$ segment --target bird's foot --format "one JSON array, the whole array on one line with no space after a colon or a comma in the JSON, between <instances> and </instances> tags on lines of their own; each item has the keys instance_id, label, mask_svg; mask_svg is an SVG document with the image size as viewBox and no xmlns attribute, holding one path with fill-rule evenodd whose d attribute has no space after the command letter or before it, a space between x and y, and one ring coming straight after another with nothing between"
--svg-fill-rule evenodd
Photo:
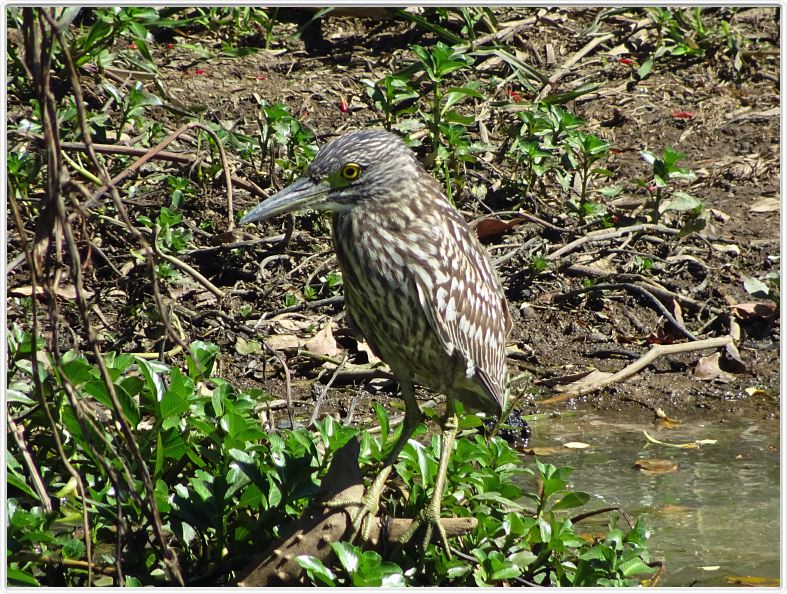
<instances>
[{"instance_id":1,"label":"bird's foot","mask_svg":"<svg viewBox=\"0 0 787 594\"><path fill-rule=\"evenodd\" d=\"M450 559L451 555L445 528L440 520L441 509L440 502L433 499L426 508L424 508L412 522L405 533L400 537L396 552L404 545L407 544L422 527L424 528L424 536L422 542L422 547L424 551L431 542L434 535L437 534L439 538L439 543L445 552L446 556Z\"/></svg>"},{"instance_id":2,"label":"bird's foot","mask_svg":"<svg viewBox=\"0 0 787 594\"><path fill-rule=\"evenodd\" d=\"M392 469L388 465L378 476L360 500L334 499L324 503L325 507L334 509L339 508L357 508L350 516L352 531L348 541L353 542L360 538L362 542L368 541L373 521L379 510L379 504L385 482Z\"/></svg>"}]
</instances>

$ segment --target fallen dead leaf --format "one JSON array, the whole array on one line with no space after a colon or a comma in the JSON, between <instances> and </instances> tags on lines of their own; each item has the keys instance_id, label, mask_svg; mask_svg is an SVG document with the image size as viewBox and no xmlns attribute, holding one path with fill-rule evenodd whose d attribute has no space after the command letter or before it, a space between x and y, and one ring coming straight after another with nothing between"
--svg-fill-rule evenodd
<instances>
[{"instance_id":1,"label":"fallen dead leaf","mask_svg":"<svg viewBox=\"0 0 787 594\"><path fill-rule=\"evenodd\" d=\"M702 445L712 445L717 443L717 440L710 439L702 440L694 440L696 441L677 444L673 444L658 440L649 435L647 431L642 431L647 440L652 443L668 447L687 449L698 449Z\"/></svg>"},{"instance_id":2,"label":"fallen dead leaf","mask_svg":"<svg viewBox=\"0 0 787 594\"><path fill-rule=\"evenodd\" d=\"M753 396L758 395L756 396L766 395L767 393L766 391L760 388L754 387L748 387L744 390L749 396Z\"/></svg>"},{"instance_id":3,"label":"fallen dead leaf","mask_svg":"<svg viewBox=\"0 0 787 594\"><path fill-rule=\"evenodd\" d=\"M517 225L528 221L524 218L518 218L506 221L495 218L487 217L476 222L474 226L476 234L479 240L484 241L500 235Z\"/></svg>"},{"instance_id":4,"label":"fallen dead leaf","mask_svg":"<svg viewBox=\"0 0 787 594\"><path fill-rule=\"evenodd\" d=\"M754 213L759 213L778 212L780 209L780 199L776 197L765 197L754 204L750 207L750 211Z\"/></svg>"},{"instance_id":5,"label":"fallen dead leaf","mask_svg":"<svg viewBox=\"0 0 787 594\"><path fill-rule=\"evenodd\" d=\"M681 424L679 421L666 417L657 419L656 424L658 428L669 429L673 429Z\"/></svg>"},{"instance_id":6,"label":"fallen dead leaf","mask_svg":"<svg viewBox=\"0 0 787 594\"><path fill-rule=\"evenodd\" d=\"M76 289L74 285L63 285L56 288L55 291L56 296L60 297L67 300L72 300L76 299ZM26 286L10 288L8 291L11 296L18 296L29 297L33 295L33 286ZM42 297L46 295L46 292L42 286L38 285L37 284L35 292L36 296ZM83 289L83 294L86 299L88 299L92 297L94 293L88 289Z\"/></svg>"},{"instance_id":7,"label":"fallen dead leaf","mask_svg":"<svg viewBox=\"0 0 787 594\"><path fill-rule=\"evenodd\" d=\"M637 459L634 464L634 468L646 474L663 474L673 472L678 469L678 463L664 459Z\"/></svg>"},{"instance_id":8,"label":"fallen dead leaf","mask_svg":"<svg viewBox=\"0 0 787 594\"><path fill-rule=\"evenodd\" d=\"M301 342L297 336L290 334L275 334L268 337L266 341L270 347L276 350L290 350L300 348Z\"/></svg>"},{"instance_id":9,"label":"fallen dead leaf","mask_svg":"<svg viewBox=\"0 0 787 594\"><path fill-rule=\"evenodd\" d=\"M672 426L679 425L680 421L670 418L663 409L657 407L655 411L655 415L659 420L664 422L664 424L668 426Z\"/></svg>"},{"instance_id":10,"label":"fallen dead leaf","mask_svg":"<svg viewBox=\"0 0 787 594\"><path fill-rule=\"evenodd\" d=\"M715 381L725 383L732 382L736 378L732 374L722 370L719 365L721 358L721 353L717 352L706 356L701 357L698 361L694 369L694 378L699 380L708 381Z\"/></svg>"},{"instance_id":11,"label":"fallen dead leaf","mask_svg":"<svg viewBox=\"0 0 787 594\"><path fill-rule=\"evenodd\" d=\"M774 578L755 576L726 576L726 582L732 585L737 585L755 587L780 587L780 581L778 578Z\"/></svg>"},{"instance_id":12,"label":"fallen dead leaf","mask_svg":"<svg viewBox=\"0 0 787 594\"><path fill-rule=\"evenodd\" d=\"M305 330L314 325L314 319L304 317L300 316L296 317L288 314L283 314L270 319L274 321L278 329L292 332L300 330Z\"/></svg>"},{"instance_id":13,"label":"fallen dead leaf","mask_svg":"<svg viewBox=\"0 0 787 594\"><path fill-rule=\"evenodd\" d=\"M568 442L563 444L563 447L573 449L584 449L590 447L589 444L582 442Z\"/></svg>"},{"instance_id":14,"label":"fallen dead leaf","mask_svg":"<svg viewBox=\"0 0 787 594\"><path fill-rule=\"evenodd\" d=\"M724 369L724 371L734 374L742 374L747 372L747 366L743 361L737 348L734 343L729 343L724 348L723 356L719 362Z\"/></svg>"},{"instance_id":15,"label":"fallen dead leaf","mask_svg":"<svg viewBox=\"0 0 787 594\"><path fill-rule=\"evenodd\" d=\"M739 246L735 244L731 244L713 243L712 246L715 251L722 253L729 254L735 256L739 256L741 251Z\"/></svg>"},{"instance_id":16,"label":"fallen dead leaf","mask_svg":"<svg viewBox=\"0 0 787 594\"><path fill-rule=\"evenodd\" d=\"M335 356L339 351L335 338L333 336L332 328L333 324L329 322L325 324L321 330L316 333L313 337L305 342L304 346L309 352L330 357Z\"/></svg>"},{"instance_id":17,"label":"fallen dead leaf","mask_svg":"<svg viewBox=\"0 0 787 594\"><path fill-rule=\"evenodd\" d=\"M561 452L563 448L557 447L533 447L520 450L521 452L529 455L542 456L553 455Z\"/></svg>"},{"instance_id":18,"label":"fallen dead leaf","mask_svg":"<svg viewBox=\"0 0 787 594\"><path fill-rule=\"evenodd\" d=\"M741 303L730 306L733 315L740 319L753 319L760 318L769 321L774 321L777 316L777 304L769 302L753 302L749 303Z\"/></svg>"}]
</instances>

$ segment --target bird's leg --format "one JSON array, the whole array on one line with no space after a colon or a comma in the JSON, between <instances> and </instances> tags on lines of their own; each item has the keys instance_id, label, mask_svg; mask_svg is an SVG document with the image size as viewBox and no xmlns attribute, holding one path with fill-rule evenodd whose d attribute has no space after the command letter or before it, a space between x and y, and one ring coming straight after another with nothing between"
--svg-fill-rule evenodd
<instances>
[{"instance_id":1,"label":"bird's leg","mask_svg":"<svg viewBox=\"0 0 787 594\"><path fill-rule=\"evenodd\" d=\"M370 518L375 517L379 509L379 502L387 480L399 455L421 420L421 413L415 395L413 384L408 380L401 382L401 391L405 404L405 414L400 435L396 442L383 463L383 467L360 501L349 501L335 500L327 503L327 507L359 507L351 519L353 528L352 541L360 534L361 540L368 540L371 524Z\"/></svg>"},{"instance_id":2,"label":"bird's leg","mask_svg":"<svg viewBox=\"0 0 787 594\"><path fill-rule=\"evenodd\" d=\"M442 434L439 464L432 497L427 507L412 523L401 537L399 541L399 547L409 541L422 524L426 523L423 549L430 543L433 530L437 530L440 538L440 542L449 560L451 556L445 529L440 521L442 497L445 485L449 463L455 439L458 429L458 419L454 409L452 398L448 397L446 407L446 413L441 424Z\"/></svg>"}]
</instances>

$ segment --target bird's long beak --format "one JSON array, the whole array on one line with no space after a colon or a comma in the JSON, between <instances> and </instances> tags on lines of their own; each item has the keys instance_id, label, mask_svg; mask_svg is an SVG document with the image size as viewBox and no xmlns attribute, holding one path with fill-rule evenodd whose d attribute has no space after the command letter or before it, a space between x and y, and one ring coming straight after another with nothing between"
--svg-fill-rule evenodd
<instances>
[{"instance_id":1,"label":"bird's long beak","mask_svg":"<svg viewBox=\"0 0 787 594\"><path fill-rule=\"evenodd\" d=\"M281 191L254 207L241 219L240 223L245 224L256 222L278 215L300 210L311 209L319 210L327 195L330 187L327 182L316 183L307 177L302 177Z\"/></svg>"}]
</instances>

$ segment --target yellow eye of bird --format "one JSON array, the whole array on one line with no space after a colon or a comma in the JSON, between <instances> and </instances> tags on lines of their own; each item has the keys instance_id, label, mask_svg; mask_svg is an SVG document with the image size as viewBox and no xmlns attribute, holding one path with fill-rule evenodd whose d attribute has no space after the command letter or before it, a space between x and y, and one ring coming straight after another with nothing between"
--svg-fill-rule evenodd
<instances>
[{"instance_id":1,"label":"yellow eye of bird","mask_svg":"<svg viewBox=\"0 0 787 594\"><path fill-rule=\"evenodd\" d=\"M345 179L349 180L353 180L357 179L360 175L362 170L360 166L356 163L347 163L342 167L340 171L340 175Z\"/></svg>"}]
</instances>

